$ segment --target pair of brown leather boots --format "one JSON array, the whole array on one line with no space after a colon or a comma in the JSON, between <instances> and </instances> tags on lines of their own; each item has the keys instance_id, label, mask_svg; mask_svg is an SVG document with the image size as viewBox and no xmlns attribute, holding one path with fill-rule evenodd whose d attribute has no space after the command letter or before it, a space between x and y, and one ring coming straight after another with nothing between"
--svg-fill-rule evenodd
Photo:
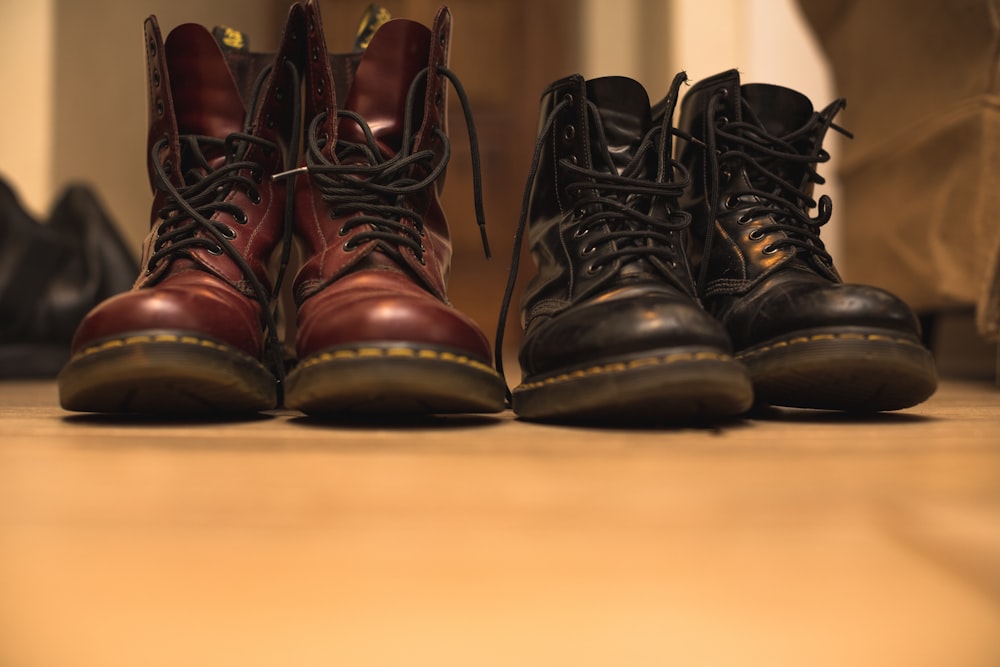
<instances>
[{"instance_id":1,"label":"pair of brown leather boots","mask_svg":"<svg viewBox=\"0 0 1000 667\"><path fill-rule=\"evenodd\" d=\"M447 223L439 201L450 150L446 124L446 97L450 82L468 108L463 90L448 66L452 15L442 7L430 28L409 20L391 20L378 27L365 48L347 54L329 55L317 1L291 6L277 55L249 52L239 33L187 24L176 27L164 41L154 16L145 25L149 102L148 171L153 193L151 231L144 244L139 277L131 290L100 303L82 320L72 344L72 356L57 380L64 409L92 412L185 413L254 412L284 406L315 414L351 412L410 413L498 412L505 408L503 382L492 367L489 341L477 325L449 304L445 292L452 250ZM292 284L296 313L280 312L280 287L295 236L301 244L301 264ZM294 362L288 362L280 328L289 319L296 318Z\"/></svg>"}]
</instances>

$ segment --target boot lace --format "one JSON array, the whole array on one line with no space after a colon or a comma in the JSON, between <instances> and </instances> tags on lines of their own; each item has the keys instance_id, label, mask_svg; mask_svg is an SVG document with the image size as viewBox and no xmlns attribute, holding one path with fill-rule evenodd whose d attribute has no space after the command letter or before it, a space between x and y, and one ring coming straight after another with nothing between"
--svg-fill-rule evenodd
<instances>
[{"instance_id":1,"label":"boot lace","mask_svg":"<svg viewBox=\"0 0 1000 667\"><path fill-rule=\"evenodd\" d=\"M159 156L170 140L166 136L154 145L151 152L156 188L165 194L165 205L156 213L161 220L156 230L157 239L145 268L148 276L163 262L170 262L177 257L187 257L192 249L205 248L213 255L226 255L238 266L249 285L252 297L260 304L267 340L266 354L270 357L272 369L279 382L279 393L284 375L284 362L277 324L277 298L290 256L293 197L291 192L287 193L280 265L271 291L255 274L246 259L230 242L237 237L233 227L216 217L219 213L228 215L236 225L246 225L249 217L240 207L226 199L234 190L243 189L254 204L261 200L259 186L263 177L263 166L246 158L252 145L259 145L269 154L279 149L277 144L254 135L248 129L233 133L223 139L200 135L184 135L180 136L183 185L177 186L170 180L174 165L160 160ZM247 108L256 109L264 83L273 69L267 66L256 78ZM294 91L299 88L297 67L285 60ZM297 119L292 126L291 146L298 146L299 126ZM214 165L208 156L221 156L224 162ZM286 167L294 166L295 155L286 157ZM291 118L298 119L297 107Z\"/></svg>"},{"instance_id":2,"label":"boot lace","mask_svg":"<svg viewBox=\"0 0 1000 667\"><path fill-rule=\"evenodd\" d=\"M819 146L829 128L853 139L850 132L832 122L836 114L847 105L842 97L815 114L798 130L781 137L770 134L747 103L741 100L744 121L707 122L705 147L711 181L708 220L715 221L721 204L731 208L743 207L739 221L745 224L756 218L769 216L773 222L759 229L757 239L780 234L777 239L763 246L762 253L771 254L784 247L793 247L802 255L815 255L823 264L832 265L832 258L820 237L820 228L829 221L832 213L832 201L828 195L822 195L817 202L803 189L810 184L825 184L825 180L817 171L818 165L831 159L829 153ZM728 193L725 202L721 201L721 178L732 177L731 164L740 164L746 171L751 188ZM708 259L716 226L710 223L707 228L698 282L699 293L703 293L707 282ZM707 113L709 120L717 116L722 93L710 98ZM787 179L789 174L802 174L802 179L796 184ZM805 152L797 146L805 145L817 147ZM810 217L809 210L817 208L816 217Z\"/></svg>"},{"instance_id":3,"label":"boot lace","mask_svg":"<svg viewBox=\"0 0 1000 667\"><path fill-rule=\"evenodd\" d=\"M409 88L405 108L401 147L397 153L388 155L379 147L372 131L365 119L353 111L342 109L335 110L336 118L349 118L361 128L365 141L357 142L337 138L332 162L322 152L330 138L318 129L330 112L318 113L310 124L307 135L306 166L273 176L277 178L308 171L314 185L329 206L331 218L346 218L338 234L345 236L356 228L362 228L343 245L346 251L373 240L380 251L402 263L401 249L408 249L422 265L426 263L423 241L425 234L423 216L416 211L425 208L419 200L443 173L451 156L450 142L446 133L439 126L432 129L443 145L443 154L436 164L434 151L427 149L414 151L414 113L416 92L429 73L426 67L419 72ZM440 65L436 70L450 81L460 100L469 137L472 162L475 213L486 257L491 257L485 227L480 156L476 131L467 94L455 74Z\"/></svg>"},{"instance_id":4,"label":"boot lace","mask_svg":"<svg viewBox=\"0 0 1000 667\"><path fill-rule=\"evenodd\" d=\"M596 273L617 260L621 260L620 267L643 258L656 257L672 268L678 265L676 251L668 233L686 228L690 222L690 215L678 209L676 202L691 181L687 169L672 157L672 136L690 137L670 125L680 86L688 79L683 71L676 76L665 99L662 121L647 132L629 163L620 174L615 173L608 151L595 151L595 160L600 160L605 168L583 167L566 158L560 160L560 165L581 178L565 186L567 193L574 196L575 221L573 234L578 237L595 234L582 252L587 256L603 246L612 248L599 261L588 265L588 273ZM565 97L551 111L538 134L522 200L521 211L516 230L508 280L502 300L495 340L495 367L504 381L508 405L512 397L503 366L503 343L507 319L518 274L522 242L526 226L531 188L538 171L542 149L558 114L571 103ZM600 146L608 146L598 108L594 103L586 100L587 108ZM644 175L649 150L657 150L657 172L653 180ZM665 204L663 209L656 209L659 203Z\"/></svg>"}]
</instances>

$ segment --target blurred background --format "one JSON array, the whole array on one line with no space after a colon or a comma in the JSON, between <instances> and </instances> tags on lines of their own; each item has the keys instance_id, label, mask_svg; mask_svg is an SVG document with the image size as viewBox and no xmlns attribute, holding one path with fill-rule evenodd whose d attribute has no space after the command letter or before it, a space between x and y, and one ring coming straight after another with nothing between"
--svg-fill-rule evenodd
<instances>
[{"instance_id":1,"label":"blurred background","mask_svg":"<svg viewBox=\"0 0 1000 667\"><path fill-rule=\"evenodd\" d=\"M456 243L450 297L492 334L495 328L538 119L538 100L545 85L575 71L588 78L624 74L643 83L654 103L664 96L674 74L683 69L694 80L737 66L746 80L779 83L801 90L821 108L834 98L829 69L794 0L453 0L454 28L451 65L470 94L483 158L485 200L493 260L485 261L474 219L468 142L457 105L451 111L452 160L444 202ZM43 219L57 192L71 181L92 184L135 253L148 230L151 198L146 173L146 79L141 23L150 14L157 14L163 34L182 22L232 26L248 34L252 51L274 50L289 3L285 0L139 0L123 3L116 0L0 0L0 77L5 91L0 113L0 173L36 217ZM330 0L322 4L330 51L349 51L367 0ZM429 24L440 0L402 0L380 3L393 14ZM517 347L519 317L515 306L508 323L508 348ZM839 241L836 220L823 233L837 257ZM522 265L519 288L531 274L530 263ZM833 165L822 171L833 177Z\"/></svg>"}]
</instances>

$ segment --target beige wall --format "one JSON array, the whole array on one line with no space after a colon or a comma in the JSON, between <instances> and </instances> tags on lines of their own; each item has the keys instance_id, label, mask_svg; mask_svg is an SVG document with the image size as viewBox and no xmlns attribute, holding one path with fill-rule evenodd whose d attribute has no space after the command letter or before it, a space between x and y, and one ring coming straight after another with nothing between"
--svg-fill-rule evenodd
<instances>
[{"instance_id":1,"label":"beige wall","mask_svg":"<svg viewBox=\"0 0 1000 667\"><path fill-rule=\"evenodd\" d=\"M273 49L283 23L286 3L280 0L129 0L32 0L24 2L0 0L0 79L5 87L4 102L0 107L0 174L18 190L27 205L39 216L46 211L59 190L71 181L84 181L93 185L136 249L147 230L150 198L145 166L146 106L143 22L149 14L156 14L165 35L176 24L191 20L208 26L228 24L248 32L253 48Z\"/></svg>"},{"instance_id":2,"label":"beige wall","mask_svg":"<svg viewBox=\"0 0 1000 667\"><path fill-rule=\"evenodd\" d=\"M54 0L33 0L29 2L2 0L0 4L0 82L3 88L3 102L0 106L0 175L20 196L24 205L35 213L47 208L51 188L53 88Z\"/></svg>"}]
</instances>

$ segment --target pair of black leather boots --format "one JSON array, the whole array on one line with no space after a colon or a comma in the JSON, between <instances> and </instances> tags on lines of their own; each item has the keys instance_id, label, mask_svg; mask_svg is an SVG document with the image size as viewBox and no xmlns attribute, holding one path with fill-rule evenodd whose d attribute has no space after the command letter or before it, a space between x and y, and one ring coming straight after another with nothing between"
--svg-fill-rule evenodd
<instances>
[{"instance_id":1,"label":"pair of black leather boots","mask_svg":"<svg viewBox=\"0 0 1000 667\"><path fill-rule=\"evenodd\" d=\"M933 357L921 342L919 324L911 309L895 296L872 286L843 284L819 232L831 215L830 197L813 198L814 185L824 183L816 168L830 157L821 144L833 123L843 99L817 112L801 93L775 85L743 84L734 69L698 82L685 93L676 128L672 120L685 75L678 75L665 98L653 106L641 84L621 76L586 80L576 74L556 82L542 94L540 129L516 241L519 248L525 233L537 271L522 297L523 342L519 353L523 379L512 395L512 407L523 418L561 421L701 420L734 417L760 405L871 412L906 408L927 399L937 387ZM502 332L516 274L514 266L499 326ZM497 359L501 359L502 337L498 332Z\"/></svg>"},{"instance_id":2,"label":"pair of black leather boots","mask_svg":"<svg viewBox=\"0 0 1000 667\"><path fill-rule=\"evenodd\" d=\"M82 183L69 184L57 197L45 221L38 221L26 210L12 187L0 179L0 379L53 378L69 358L70 341L79 322L95 304L130 287L138 270L136 262L93 189Z\"/></svg>"}]
</instances>

